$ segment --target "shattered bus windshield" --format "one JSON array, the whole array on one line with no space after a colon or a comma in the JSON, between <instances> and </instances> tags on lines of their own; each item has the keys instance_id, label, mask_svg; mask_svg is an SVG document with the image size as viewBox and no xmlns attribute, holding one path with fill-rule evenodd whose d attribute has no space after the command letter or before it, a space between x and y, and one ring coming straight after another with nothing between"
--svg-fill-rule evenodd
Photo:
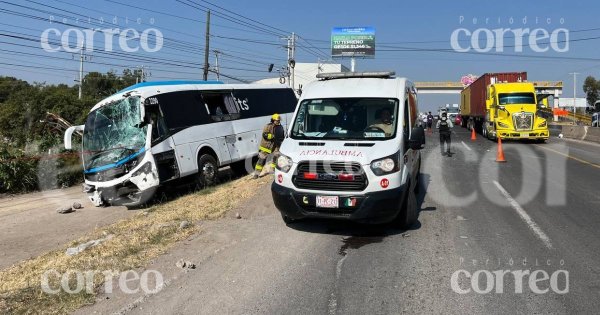
<instances>
[{"instance_id":1,"label":"shattered bus windshield","mask_svg":"<svg viewBox=\"0 0 600 315\"><path fill-rule=\"evenodd\" d=\"M132 96L111 104L101 107L94 111L89 115L85 124L83 140L83 154L85 169L87 170L117 162L133 154L143 148L145 144L147 127L139 127L140 117L140 98Z\"/></svg>"}]
</instances>

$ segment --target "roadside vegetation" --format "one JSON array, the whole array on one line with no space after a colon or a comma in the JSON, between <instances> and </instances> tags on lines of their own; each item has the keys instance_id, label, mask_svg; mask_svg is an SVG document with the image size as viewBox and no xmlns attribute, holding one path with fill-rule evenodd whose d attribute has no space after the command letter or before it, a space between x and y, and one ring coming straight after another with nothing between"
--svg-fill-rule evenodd
<instances>
[{"instance_id":1,"label":"roadside vegetation","mask_svg":"<svg viewBox=\"0 0 600 315\"><path fill-rule=\"evenodd\" d=\"M55 270L61 274L73 270L84 272L90 270L115 270L120 272L137 268L142 268L152 259L163 253L175 243L201 231L196 223L202 220L210 220L222 217L228 211L243 203L260 191L262 187L272 180L271 175L254 181L248 176L184 196L169 202L155 205L140 211L137 215L91 232L86 236L74 241L60 249L20 263L0 271L0 314L23 314L27 313L60 314L71 312L87 304L94 303L97 293L102 288L104 277L100 272L94 276L94 293L90 294L84 290L75 294L68 294L63 291L57 294L45 294L41 287L41 276L48 270ZM104 238L111 234L110 239L97 246L89 248L74 256L65 255L66 249L93 240ZM61 285L57 279L50 278L49 286L56 289ZM184 228L180 226L183 221L190 222L189 226ZM73 282L71 288L77 287Z\"/></svg>"},{"instance_id":2,"label":"roadside vegetation","mask_svg":"<svg viewBox=\"0 0 600 315\"><path fill-rule=\"evenodd\" d=\"M84 78L82 99L78 99L78 86L56 85L41 83L31 83L12 77L0 77L0 193L18 193L36 190L69 186L82 180L81 164L77 152L67 152L61 149L66 122L75 125L82 124L92 106L102 99L122 89L135 83L140 74L139 70L133 71L126 69L119 75L113 72L106 73L90 72Z\"/></svg>"}]
</instances>

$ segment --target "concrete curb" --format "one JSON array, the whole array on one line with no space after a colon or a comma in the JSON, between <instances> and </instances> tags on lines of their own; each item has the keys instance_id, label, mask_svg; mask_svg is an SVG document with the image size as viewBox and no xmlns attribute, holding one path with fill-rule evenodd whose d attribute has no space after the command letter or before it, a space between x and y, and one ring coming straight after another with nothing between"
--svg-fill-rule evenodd
<instances>
[{"instance_id":1,"label":"concrete curb","mask_svg":"<svg viewBox=\"0 0 600 315\"><path fill-rule=\"evenodd\" d=\"M588 126L552 126L552 130L558 129L556 127L561 127L561 132L565 138L569 138L574 139L599 143L600 143L600 128L592 127Z\"/></svg>"}]
</instances>

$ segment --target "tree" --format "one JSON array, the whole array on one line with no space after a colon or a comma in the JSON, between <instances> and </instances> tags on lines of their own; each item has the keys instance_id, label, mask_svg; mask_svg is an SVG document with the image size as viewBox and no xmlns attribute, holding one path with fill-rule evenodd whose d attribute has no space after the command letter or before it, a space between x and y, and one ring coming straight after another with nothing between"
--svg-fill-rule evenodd
<instances>
[{"instance_id":1,"label":"tree","mask_svg":"<svg viewBox=\"0 0 600 315\"><path fill-rule=\"evenodd\" d=\"M586 94L586 99L588 104L592 106L594 106L600 95L600 81L596 80L593 76L588 76L585 80L583 85L583 89ZM595 110L600 110L600 106L596 106Z\"/></svg>"}]
</instances>

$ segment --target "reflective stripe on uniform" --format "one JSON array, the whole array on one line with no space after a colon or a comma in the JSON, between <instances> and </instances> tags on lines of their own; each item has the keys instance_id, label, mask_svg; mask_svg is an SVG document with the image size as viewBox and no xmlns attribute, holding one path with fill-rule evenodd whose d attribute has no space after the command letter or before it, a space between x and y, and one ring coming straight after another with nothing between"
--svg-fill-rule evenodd
<instances>
[{"instance_id":1,"label":"reflective stripe on uniform","mask_svg":"<svg viewBox=\"0 0 600 315\"><path fill-rule=\"evenodd\" d=\"M275 166L275 163L271 163L270 166L273 168L275 168L276 164Z\"/></svg>"},{"instance_id":2,"label":"reflective stripe on uniform","mask_svg":"<svg viewBox=\"0 0 600 315\"><path fill-rule=\"evenodd\" d=\"M262 170L263 168L263 166L262 165L256 164L255 169L256 170Z\"/></svg>"},{"instance_id":3,"label":"reflective stripe on uniform","mask_svg":"<svg viewBox=\"0 0 600 315\"><path fill-rule=\"evenodd\" d=\"M260 145L259 150L260 150L264 152L269 153L269 154L272 153L272 150L269 149L261 146Z\"/></svg>"}]
</instances>

